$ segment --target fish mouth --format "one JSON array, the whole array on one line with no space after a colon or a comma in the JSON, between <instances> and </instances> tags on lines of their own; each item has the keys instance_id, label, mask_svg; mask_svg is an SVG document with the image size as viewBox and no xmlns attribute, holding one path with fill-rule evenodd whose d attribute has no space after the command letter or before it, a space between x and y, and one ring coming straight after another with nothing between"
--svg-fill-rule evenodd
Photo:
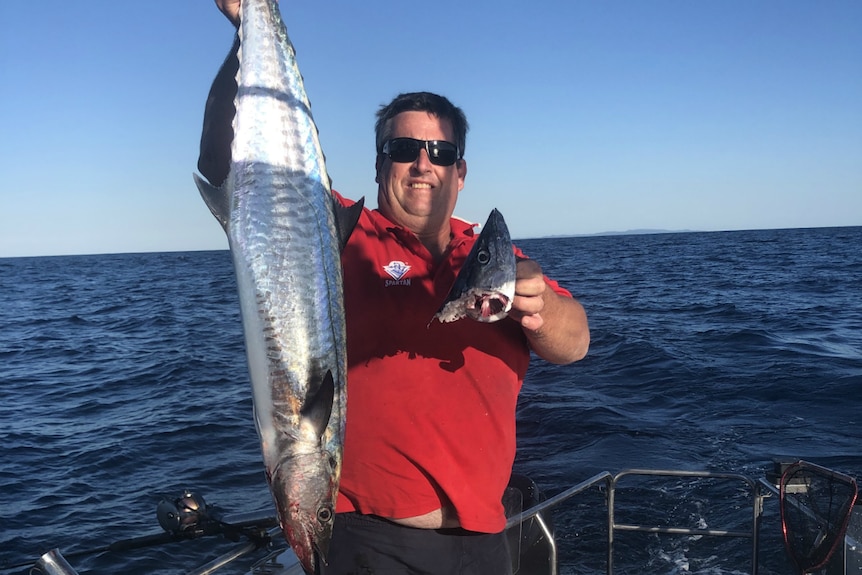
<instances>
[{"instance_id":1,"label":"fish mouth","mask_svg":"<svg viewBox=\"0 0 862 575\"><path fill-rule=\"evenodd\" d=\"M291 528L283 524L283 529L291 546L305 573L311 575L319 572L317 567L322 564L327 566L326 555L329 547L328 542L319 541L315 538L313 529L307 527L304 525L300 524Z\"/></svg>"},{"instance_id":2,"label":"fish mouth","mask_svg":"<svg viewBox=\"0 0 862 575\"><path fill-rule=\"evenodd\" d=\"M326 559L329 549L329 541L319 543L315 542L313 545L313 553L315 560L315 564L320 565L328 565L328 561Z\"/></svg>"},{"instance_id":3,"label":"fish mouth","mask_svg":"<svg viewBox=\"0 0 862 575\"><path fill-rule=\"evenodd\" d=\"M511 308L511 302L509 298L503 294L495 292L486 292L475 294L467 300L465 310L468 316L477 321L485 323L489 323L497 321L507 316L508 312Z\"/></svg>"}]
</instances>

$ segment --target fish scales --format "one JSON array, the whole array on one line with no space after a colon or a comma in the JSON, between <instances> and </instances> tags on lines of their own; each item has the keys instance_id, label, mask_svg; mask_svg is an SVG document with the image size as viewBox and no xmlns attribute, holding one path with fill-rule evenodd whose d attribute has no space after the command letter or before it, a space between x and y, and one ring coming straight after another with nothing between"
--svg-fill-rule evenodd
<instances>
[{"instance_id":1,"label":"fish scales","mask_svg":"<svg viewBox=\"0 0 862 575\"><path fill-rule=\"evenodd\" d=\"M274 0L244 0L241 6L240 45L231 162L227 180L218 189L195 177L203 198L226 232L236 273L249 369L253 388L254 410L266 471L283 530L306 571L311 573L328 550L340 474L346 407L346 340L340 251L361 210L361 203L346 211L333 198L316 127L291 43Z\"/></svg>"}]
</instances>

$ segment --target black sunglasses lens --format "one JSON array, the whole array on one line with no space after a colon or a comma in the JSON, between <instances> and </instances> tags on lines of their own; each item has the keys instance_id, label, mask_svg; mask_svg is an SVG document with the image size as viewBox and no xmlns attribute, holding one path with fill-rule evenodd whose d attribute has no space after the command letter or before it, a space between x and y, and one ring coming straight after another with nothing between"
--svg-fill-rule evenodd
<instances>
[{"instance_id":1,"label":"black sunglasses lens","mask_svg":"<svg viewBox=\"0 0 862 575\"><path fill-rule=\"evenodd\" d=\"M408 163L416 161L421 151L426 145L425 141L408 138L396 138L389 141L386 146L386 152L392 161L402 163ZM432 164L443 166L448 166L454 164L457 159L457 147L449 142L443 141L428 141L429 159Z\"/></svg>"},{"instance_id":2,"label":"black sunglasses lens","mask_svg":"<svg viewBox=\"0 0 862 575\"><path fill-rule=\"evenodd\" d=\"M437 165L446 166L452 165L457 160L457 148L448 142L442 141L429 142L429 158L432 163Z\"/></svg>"},{"instance_id":3,"label":"black sunglasses lens","mask_svg":"<svg viewBox=\"0 0 862 575\"><path fill-rule=\"evenodd\" d=\"M423 142L417 140L407 139L394 139L389 142L388 152L390 159L396 162L403 163L413 162L418 158L420 150L423 148Z\"/></svg>"}]
</instances>

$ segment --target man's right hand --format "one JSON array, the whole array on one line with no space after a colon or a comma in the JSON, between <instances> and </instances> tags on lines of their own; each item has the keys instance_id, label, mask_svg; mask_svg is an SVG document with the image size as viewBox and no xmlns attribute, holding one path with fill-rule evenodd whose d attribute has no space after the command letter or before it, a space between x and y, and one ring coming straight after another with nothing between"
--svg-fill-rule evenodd
<instances>
[{"instance_id":1,"label":"man's right hand","mask_svg":"<svg viewBox=\"0 0 862 575\"><path fill-rule=\"evenodd\" d=\"M240 22L240 18L239 14L240 8L240 0L214 0L219 9L234 25L238 27Z\"/></svg>"}]
</instances>

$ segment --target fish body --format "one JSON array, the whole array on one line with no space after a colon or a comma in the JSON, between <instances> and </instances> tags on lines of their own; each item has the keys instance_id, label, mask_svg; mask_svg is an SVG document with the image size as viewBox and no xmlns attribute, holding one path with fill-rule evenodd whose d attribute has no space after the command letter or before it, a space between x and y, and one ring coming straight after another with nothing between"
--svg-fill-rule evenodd
<instances>
[{"instance_id":1,"label":"fish body","mask_svg":"<svg viewBox=\"0 0 862 575\"><path fill-rule=\"evenodd\" d=\"M293 49L275 0L244 0L241 5L239 66L229 175L218 188L195 176L201 195L227 234L237 280L248 363L253 390L254 412L266 473L284 534L306 571L312 574L318 560L325 560L332 531L341 466L346 407L346 341L340 252L361 210L361 202L348 211L333 198L318 135Z\"/></svg>"},{"instance_id":2,"label":"fish body","mask_svg":"<svg viewBox=\"0 0 862 575\"><path fill-rule=\"evenodd\" d=\"M451 322L466 317L482 322L493 322L505 317L511 308L515 293L516 260L507 226L501 213L495 208L490 214L457 277L445 301L435 316L440 322Z\"/></svg>"}]
</instances>

